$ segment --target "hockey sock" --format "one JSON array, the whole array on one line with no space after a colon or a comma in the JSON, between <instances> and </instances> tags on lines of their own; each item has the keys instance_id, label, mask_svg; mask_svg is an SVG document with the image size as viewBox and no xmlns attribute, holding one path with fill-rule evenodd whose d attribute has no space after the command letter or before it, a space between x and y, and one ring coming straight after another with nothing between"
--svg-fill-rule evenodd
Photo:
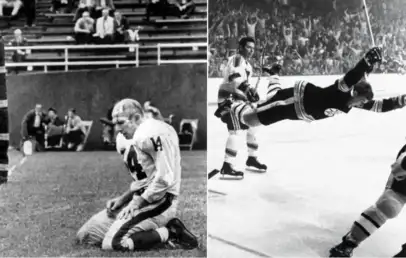
<instances>
[{"instance_id":1,"label":"hockey sock","mask_svg":"<svg viewBox=\"0 0 406 258\"><path fill-rule=\"evenodd\" d=\"M247 134L247 138L248 156L251 157L257 157L258 144L254 133L253 129L248 129Z\"/></svg>"},{"instance_id":2,"label":"hockey sock","mask_svg":"<svg viewBox=\"0 0 406 258\"><path fill-rule=\"evenodd\" d=\"M151 248L160 243L165 243L168 239L169 234L168 229L164 228L160 228L156 230L143 231L134 233L126 240L127 242L127 246L129 250L143 250Z\"/></svg>"},{"instance_id":3,"label":"hockey sock","mask_svg":"<svg viewBox=\"0 0 406 258\"><path fill-rule=\"evenodd\" d=\"M279 76L277 75L273 75L269 77L268 89L266 99L268 100L272 98L276 93L280 88L281 90L281 85L279 80Z\"/></svg>"},{"instance_id":4,"label":"hockey sock","mask_svg":"<svg viewBox=\"0 0 406 258\"><path fill-rule=\"evenodd\" d=\"M363 212L358 220L355 221L347 237L349 240L354 241L358 245L371 235L385 223L387 219L385 215L381 211L376 208L376 206L373 206Z\"/></svg>"},{"instance_id":5,"label":"hockey sock","mask_svg":"<svg viewBox=\"0 0 406 258\"><path fill-rule=\"evenodd\" d=\"M238 151L238 144L239 138L241 133L238 131L230 131L229 134L229 136L226 143L225 156L225 157L224 161L233 165L235 162Z\"/></svg>"}]
</instances>

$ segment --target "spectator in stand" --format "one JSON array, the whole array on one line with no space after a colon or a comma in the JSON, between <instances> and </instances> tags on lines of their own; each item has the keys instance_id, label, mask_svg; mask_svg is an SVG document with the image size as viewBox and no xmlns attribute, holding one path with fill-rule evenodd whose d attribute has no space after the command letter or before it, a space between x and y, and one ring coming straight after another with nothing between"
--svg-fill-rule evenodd
<instances>
[{"instance_id":1,"label":"spectator in stand","mask_svg":"<svg viewBox=\"0 0 406 258\"><path fill-rule=\"evenodd\" d=\"M115 36L115 41L118 43L128 42L129 40L129 24L127 18L122 15L119 11L115 11L114 14L114 20Z\"/></svg>"},{"instance_id":2,"label":"spectator in stand","mask_svg":"<svg viewBox=\"0 0 406 258\"><path fill-rule=\"evenodd\" d=\"M257 15L259 11L257 8L257 11L251 15L252 16L246 18L246 22L247 34L248 37L256 38L255 36L256 27L258 20Z\"/></svg>"},{"instance_id":3,"label":"spectator in stand","mask_svg":"<svg viewBox=\"0 0 406 258\"><path fill-rule=\"evenodd\" d=\"M76 146L76 151L82 151L84 146L84 141L86 133L86 130L84 126L80 117L76 114L76 110L72 108L68 112L66 125L65 138L64 142L67 143L67 146L69 150L73 150Z\"/></svg>"},{"instance_id":4,"label":"spectator in stand","mask_svg":"<svg viewBox=\"0 0 406 258\"><path fill-rule=\"evenodd\" d=\"M4 16L3 15L4 7L10 7L14 8L12 10L11 17L13 17L13 18L17 16L23 4L21 0L0 0L0 17Z\"/></svg>"},{"instance_id":5,"label":"spectator in stand","mask_svg":"<svg viewBox=\"0 0 406 258\"><path fill-rule=\"evenodd\" d=\"M195 10L196 6L193 0L177 0L176 2L175 0L175 5L176 5L179 11L177 12L179 13L178 15L179 17L184 19L188 19L190 16Z\"/></svg>"},{"instance_id":6,"label":"spectator in stand","mask_svg":"<svg viewBox=\"0 0 406 258\"><path fill-rule=\"evenodd\" d=\"M144 20L148 22L150 21L150 16L153 15L157 15L162 16L163 19L166 19L167 13L169 11L170 7L168 1L169 0L149 0L149 2L146 9L146 17Z\"/></svg>"},{"instance_id":7,"label":"spectator in stand","mask_svg":"<svg viewBox=\"0 0 406 258\"><path fill-rule=\"evenodd\" d=\"M22 36L22 32L19 28L14 31L14 39L9 42L9 45L14 47L21 46L28 46L28 41ZM12 61L15 62L24 62L26 59L26 55L30 54L30 50L26 50L18 49L20 50L15 50L12 56ZM16 74L18 74L19 70L24 70L24 68L20 67L11 68Z\"/></svg>"},{"instance_id":8,"label":"spectator in stand","mask_svg":"<svg viewBox=\"0 0 406 258\"><path fill-rule=\"evenodd\" d=\"M36 104L35 109L30 110L24 117L22 121L21 128L21 133L22 143L28 139L32 138L38 143L37 150L40 151L44 149L45 139L45 126L48 122L46 115L42 110L42 104Z\"/></svg>"},{"instance_id":9,"label":"spectator in stand","mask_svg":"<svg viewBox=\"0 0 406 258\"><path fill-rule=\"evenodd\" d=\"M95 20L103 16L103 11L104 13L106 9L108 11L108 15L113 16L113 15L115 8L113 1L114 0L95 0L95 4L94 15L91 17L95 19Z\"/></svg>"},{"instance_id":10,"label":"spectator in stand","mask_svg":"<svg viewBox=\"0 0 406 258\"><path fill-rule=\"evenodd\" d=\"M75 13L73 20L75 23L81 16L82 18L82 14L87 11L90 15L90 17L92 17L94 16L95 8L95 0L80 0L79 3L78 7Z\"/></svg>"},{"instance_id":11,"label":"spectator in stand","mask_svg":"<svg viewBox=\"0 0 406 258\"><path fill-rule=\"evenodd\" d=\"M140 26L136 27L135 29L131 29L128 22L127 18L122 15L119 11L115 11L114 14L114 20L115 34L114 39L115 37L115 42L120 43L124 43L135 42L139 41L139 30L143 28Z\"/></svg>"},{"instance_id":12,"label":"spectator in stand","mask_svg":"<svg viewBox=\"0 0 406 258\"><path fill-rule=\"evenodd\" d=\"M35 26L36 12L36 0L23 0L24 12L25 12L26 20L26 27L31 27Z\"/></svg>"},{"instance_id":13,"label":"spectator in stand","mask_svg":"<svg viewBox=\"0 0 406 258\"><path fill-rule=\"evenodd\" d=\"M76 23L74 28L76 43L79 44L88 44L93 42L93 36L92 36L94 29L94 21L90 16L89 12L85 11L82 15L82 18L78 19Z\"/></svg>"},{"instance_id":14,"label":"spectator in stand","mask_svg":"<svg viewBox=\"0 0 406 258\"><path fill-rule=\"evenodd\" d=\"M114 41L114 36L115 32L114 25L114 20L113 18L109 16L109 9L103 9L102 16L103 17L98 18L96 24L96 32L93 36L95 39L96 44L112 44Z\"/></svg>"},{"instance_id":15,"label":"spectator in stand","mask_svg":"<svg viewBox=\"0 0 406 258\"><path fill-rule=\"evenodd\" d=\"M307 1L291 1L289 6L287 1L263 0L255 1L255 7L263 11L259 13L250 11L248 6L241 0L228 1L224 0L217 0L216 10L209 10L210 45L216 49L211 57L209 75L215 76L224 57L227 57L233 47L234 37L238 39L249 34L256 37L259 42L258 46L262 46L267 40L266 53L268 60L274 60L278 57L283 59L283 74L320 73L341 73L355 65L361 54L369 48L370 40L364 10L357 5L348 5L349 1L326 1L330 6L319 6L309 5ZM406 1L391 1L369 0L368 5L372 27L376 40L376 44L384 47L384 60L391 56L396 60L385 63L382 71L395 72L404 71L406 56L404 49L406 40ZM258 65L262 55L258 54L253 59L253 65ZM272 44L273 39L277 41L278 45ZM269 16L269 26L265 24Z\"/></svg>"},{"instance_id":16,"label":"spectator in stand","mask_svg":"<svg viewBox=\"0 0 406 258\"><path fill-rule=\"evenodd\" d=\"M67 9L71 6L69 6L70 2L72 2L71 0L52 0L51 2L52 6L50 8L50 12L52 13L56 13L58 14L62 12L60 11L62 7L66 7ZM70 3L72 4L74 3Z\"/></svg>"}]
</instances>

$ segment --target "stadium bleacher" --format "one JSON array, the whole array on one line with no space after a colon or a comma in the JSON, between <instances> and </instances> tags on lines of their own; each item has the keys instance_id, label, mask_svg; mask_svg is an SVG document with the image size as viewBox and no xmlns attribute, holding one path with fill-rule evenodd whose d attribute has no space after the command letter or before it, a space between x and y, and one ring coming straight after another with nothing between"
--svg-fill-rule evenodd
<instances>
[{"instance_id":1,"label":"stadium bleacher","mask_svg":"<svg viewBox=\"0 0 406 258\"><path fill-rule=\"evenodd\" d=\"M165 20L157 16L151 16L151 22L144 21L146 10L146 4L140 4L136 1L122 0L114 0L115 8L123 14L129 21L130 27L143 26L143 29L139 31L139 65L150 65L157 64L158 43L207 43L207 0L195 0L196 7L195 11L189 19L181 19L177 17L169 16ZM65 14L50 13L51 0L38 0L37 5L36 27L24 27L25 21L24 17L14 20L4 17L0 18L0 29L5 43L13 39L13 33L15 29L21 29L23 37L27 39L30 46L52 46L75 45L73 13ZM104 65L86 66L86 68L103 68L115 66L114 61L133 61L135 57L134 51L124 48L109 48L107 49L69 49L68 61L111 61L112 65ZM207 46L194 47L188 46L174 46L170 48L163 48L160 52L160 60L181 60L206 59L207 53ZM50 48L32 50L24 62L65 62L65 49L55 49ZM49 70L63 70L65 66L51 66ZM7 51L7 62L11 62L12 51ZM68 70L82 68L76 65L68 68ZM44 70L44 67L34 67L34 70Z\"/></svg>"}]
</instances>

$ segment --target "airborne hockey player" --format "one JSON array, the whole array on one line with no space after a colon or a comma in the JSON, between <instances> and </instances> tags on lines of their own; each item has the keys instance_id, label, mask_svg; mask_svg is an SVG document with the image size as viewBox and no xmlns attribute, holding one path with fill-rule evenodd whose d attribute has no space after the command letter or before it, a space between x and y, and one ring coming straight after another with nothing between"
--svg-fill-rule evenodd
<instances>
[{"instance_id":1,"label":"airborne hockey player","mask_svg":"<svg viewBox=\"0 0 406 258\"><path fill-rule=\"evenodd\" d=\"M264 101L257 103L256 108L248 104L240 105L233 103L229 106L223 106L223 110L228 110L232 113L237 114L238 122L251 127L263 125L270 125L274 123L288 119L291 120L303 120L309 122L326 118L331 117L339 113L348 113L353 107L378 112L385 112L406 106L404 96L381 100L373 100L373 93L371 85L363 79L365 75L373 70L374 64L381 61L381 48L375 47L368 51L353 69L346 73L344 77L336 81L331 86L324 88L319 87L311 83L303 81L297 81L293 87L282 89L277 89Z\"/></svg>"}]
</instances>

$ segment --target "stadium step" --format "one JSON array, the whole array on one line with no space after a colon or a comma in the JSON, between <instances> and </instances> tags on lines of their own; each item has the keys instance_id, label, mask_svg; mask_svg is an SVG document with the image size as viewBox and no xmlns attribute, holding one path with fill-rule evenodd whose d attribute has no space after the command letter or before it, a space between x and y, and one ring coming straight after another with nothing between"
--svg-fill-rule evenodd
<instances>
[{"instance_id":1,"label":"stadium step","mask_svg":"<svg viewBox=\"0 0 406 258\"><path fill-rule=\"evenodd\" d=\"M198 35L184 36L164 36L150 37L140 38L140 44L142 45L146 43L174 43L197 42L207 42L207 34L196 34ZM65 45L75 44L75 40L71 37L45 37L38 39L27 39L28 43L40 45L60 45L67 44Z\"/></svg>"},{"instance_id":2,"label":"stadium step","mask_svg":"<svg viewBox=\"0 0 406 258\"><path fill-rule=\"evenodd\" d=\"M130 17L134 17L132 16L139 17L137 16L145 17L146 13L146 12L145 8L141 9L133 10L128 9L124 9L122 10L118 9L122 14L123 16ZM73 13L59 13L61 14L53 13L46 13L44 14L46 17L55 18L53 19L62 18L68 18L73 19L73 18L75 14ZM203 7L196 8L194 15L206 15L207 13L207 8ZM151 16L152 18L155 17L160 17L158 16Z\"/></svg>"}]
</instances>

